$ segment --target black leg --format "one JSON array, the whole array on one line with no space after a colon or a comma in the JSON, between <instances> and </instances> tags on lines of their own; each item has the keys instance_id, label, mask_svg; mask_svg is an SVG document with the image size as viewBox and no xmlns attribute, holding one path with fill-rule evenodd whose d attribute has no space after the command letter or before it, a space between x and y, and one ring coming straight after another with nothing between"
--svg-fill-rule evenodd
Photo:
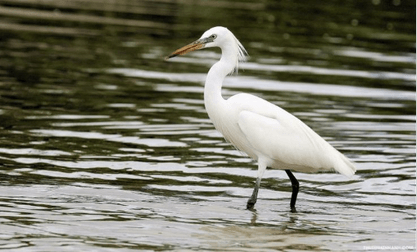
<instances>
[{"instance_id":1,"label":"black leg","mask_svg":"<svg viewBox=\"0 0 417 252\"><path fill-rule=\"evenodd\" d=\"M299 183L297 179L295 177L290 170L285 170L285 171L290 179L291 180L292 188L292 194L291 201L290 205L291 209L292 212L296 212L296 210L295 205L299 189Z\"/></svg>"},{"instance_id":2,"label":"black leg","mask_svg":"<svg viewBox=\"0 0 417 252\"><path fill-rule=\"evenodd\" d=\"M247 203L247 208L248 210L252 210L257 200L258 190L259 192L260 183L261 179L259 178L257 178L256 184L251 197L250 198Z\"/></svg>"}]
</instances>

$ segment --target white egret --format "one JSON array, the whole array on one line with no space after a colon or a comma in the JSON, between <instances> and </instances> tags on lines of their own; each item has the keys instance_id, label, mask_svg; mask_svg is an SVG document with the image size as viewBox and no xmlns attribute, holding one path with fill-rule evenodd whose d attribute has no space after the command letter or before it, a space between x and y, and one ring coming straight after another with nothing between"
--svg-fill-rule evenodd
<instances>
[{"instance_id":1,"label":"white egret","mask_svg":"<svg viewBox=\"0 0 417 252\"><path fill-rule=\"evenodd\" d=\"M214 27L205 32L200 39L173 52L167 59L199 49L214 47L220 47L222 52L221 59L209 69L204 88L204 99L205 107L209 117L217 130L231 143L238 149L244 152L259 163L255 187L252 195L247 203L247 208L252 209L255 205L262 177L267 167L285 170L292 183L292 195L290 204L291 210L295 212L295 205L299 187L298 181L294 176L291 171L312 173L321 171L334 170L347 176L353 175L356 169L349 160L300 120L283 109L256 96L244 93L235 95L225 100L221 94L222 83L227 75L237 70L238 62L245 60L247 53L245 49L235 36L226 27Z\"/></svg>"}]
</instances>

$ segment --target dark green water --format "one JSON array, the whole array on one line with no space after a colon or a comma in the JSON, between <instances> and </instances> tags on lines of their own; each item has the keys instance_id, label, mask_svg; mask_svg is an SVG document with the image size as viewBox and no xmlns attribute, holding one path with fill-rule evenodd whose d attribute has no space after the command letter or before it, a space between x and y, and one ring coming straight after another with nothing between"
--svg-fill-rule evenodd
<instances>
[{"instance_id":1,"label":"dark green water","mask_svg":"<svg viewBox=\"0 0 417 252\"><path fill-rule=\"evenodd\" d=\"M126 251L130 250L225 251L415 251L416 175L415 129L416 101L416 22L415 1L394 0L320 1L185 1L0 0L0 251ZM335 173L312 174L295 173L301 187L297 203L297 213L289 212L290 184L284 171L266 170L255 212L244 209L256 176L256 164L231 147L213 127L204 109L202 84L209 68L220 56L220 50L208 49L166 62L162 59L174 50L200 37L205 30L218 25L227 26L249 51L250 60L242 64L238 75L228 77L224 84L224 97L243 91L260 96L296 115L357 164L358 172L350 179Z\"/></svg>"}]
</instances>

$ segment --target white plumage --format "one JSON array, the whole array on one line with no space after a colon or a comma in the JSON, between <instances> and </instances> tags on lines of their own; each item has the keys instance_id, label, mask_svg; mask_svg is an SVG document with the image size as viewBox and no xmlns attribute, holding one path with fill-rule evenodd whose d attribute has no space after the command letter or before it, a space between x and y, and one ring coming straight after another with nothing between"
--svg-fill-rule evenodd
<instances>
[{"instance_id":1,"label":"white plumage","mask_svg":"<svg viewBox=\"0 0 417 252\"><path fill-rule=\"evenodd\" d=\"M258 161L258 172L257 181L254 192L248 202L247 208L253 208L256 201L261 179L266 167L285 170L290 178L293 186L293 191L291 203L291 209L295 212L295 203L298 191L298 182L290 171L313 173L319 171L334 170L347 176L352 176L355 172L355 167L347 158L328 143L303 122L283 109L258 97L248 94L237 94L226 100L221 95L222 84L225 77L230 73L237 71L238 62L245 60L246 50L236 38L226 27L214 27L205 32L200 39L173 52L168 58L174 57L194 50L211 47L220 47L222 51L221 59L210 68L205 84L204 93L204 101L207 112L216 129L222 133L224 137L236 147Z\"/></svg>"}]
</instances>

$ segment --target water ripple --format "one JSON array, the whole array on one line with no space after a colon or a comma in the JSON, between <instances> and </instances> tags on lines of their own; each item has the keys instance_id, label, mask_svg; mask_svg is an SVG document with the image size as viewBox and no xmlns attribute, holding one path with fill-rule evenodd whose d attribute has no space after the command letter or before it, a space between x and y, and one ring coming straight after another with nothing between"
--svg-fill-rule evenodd
<instances>
[{"instance_id":1,"label":"water ripple","mask_svg":"<svg viewBox=\"0 0 417 252\"><path fill-rule=\"evenodd\" d=\"M233 1L149 1L75 0L70 1L0 0L0 174L0 249L11 251L132 251L359 251L386 248L397 251L415 251L415 190L416 186L415 123L415 1L351 1L347 4L329 1L325 5L309 1L271 1L259 3L237 3ZM239 74L226 77L223 90L224 98L244 91L262 97L295 115L357 164L358 171L351 179L337 173L295 174L300 183L296 213L290 212L291 183L284 171L268 169L263 178L255 212L246 210L246 203L253 190L258 167L255 162L228 144L211 123L204 108L203 85L209 67L220 58L220 50L200 50L167 62L162 59L176 48L196 39L214 23L227 25L246 47L251 56L248 62L242 63ZM248 21L242 26L242 18Z\"/></svg>"}]
</instances>

